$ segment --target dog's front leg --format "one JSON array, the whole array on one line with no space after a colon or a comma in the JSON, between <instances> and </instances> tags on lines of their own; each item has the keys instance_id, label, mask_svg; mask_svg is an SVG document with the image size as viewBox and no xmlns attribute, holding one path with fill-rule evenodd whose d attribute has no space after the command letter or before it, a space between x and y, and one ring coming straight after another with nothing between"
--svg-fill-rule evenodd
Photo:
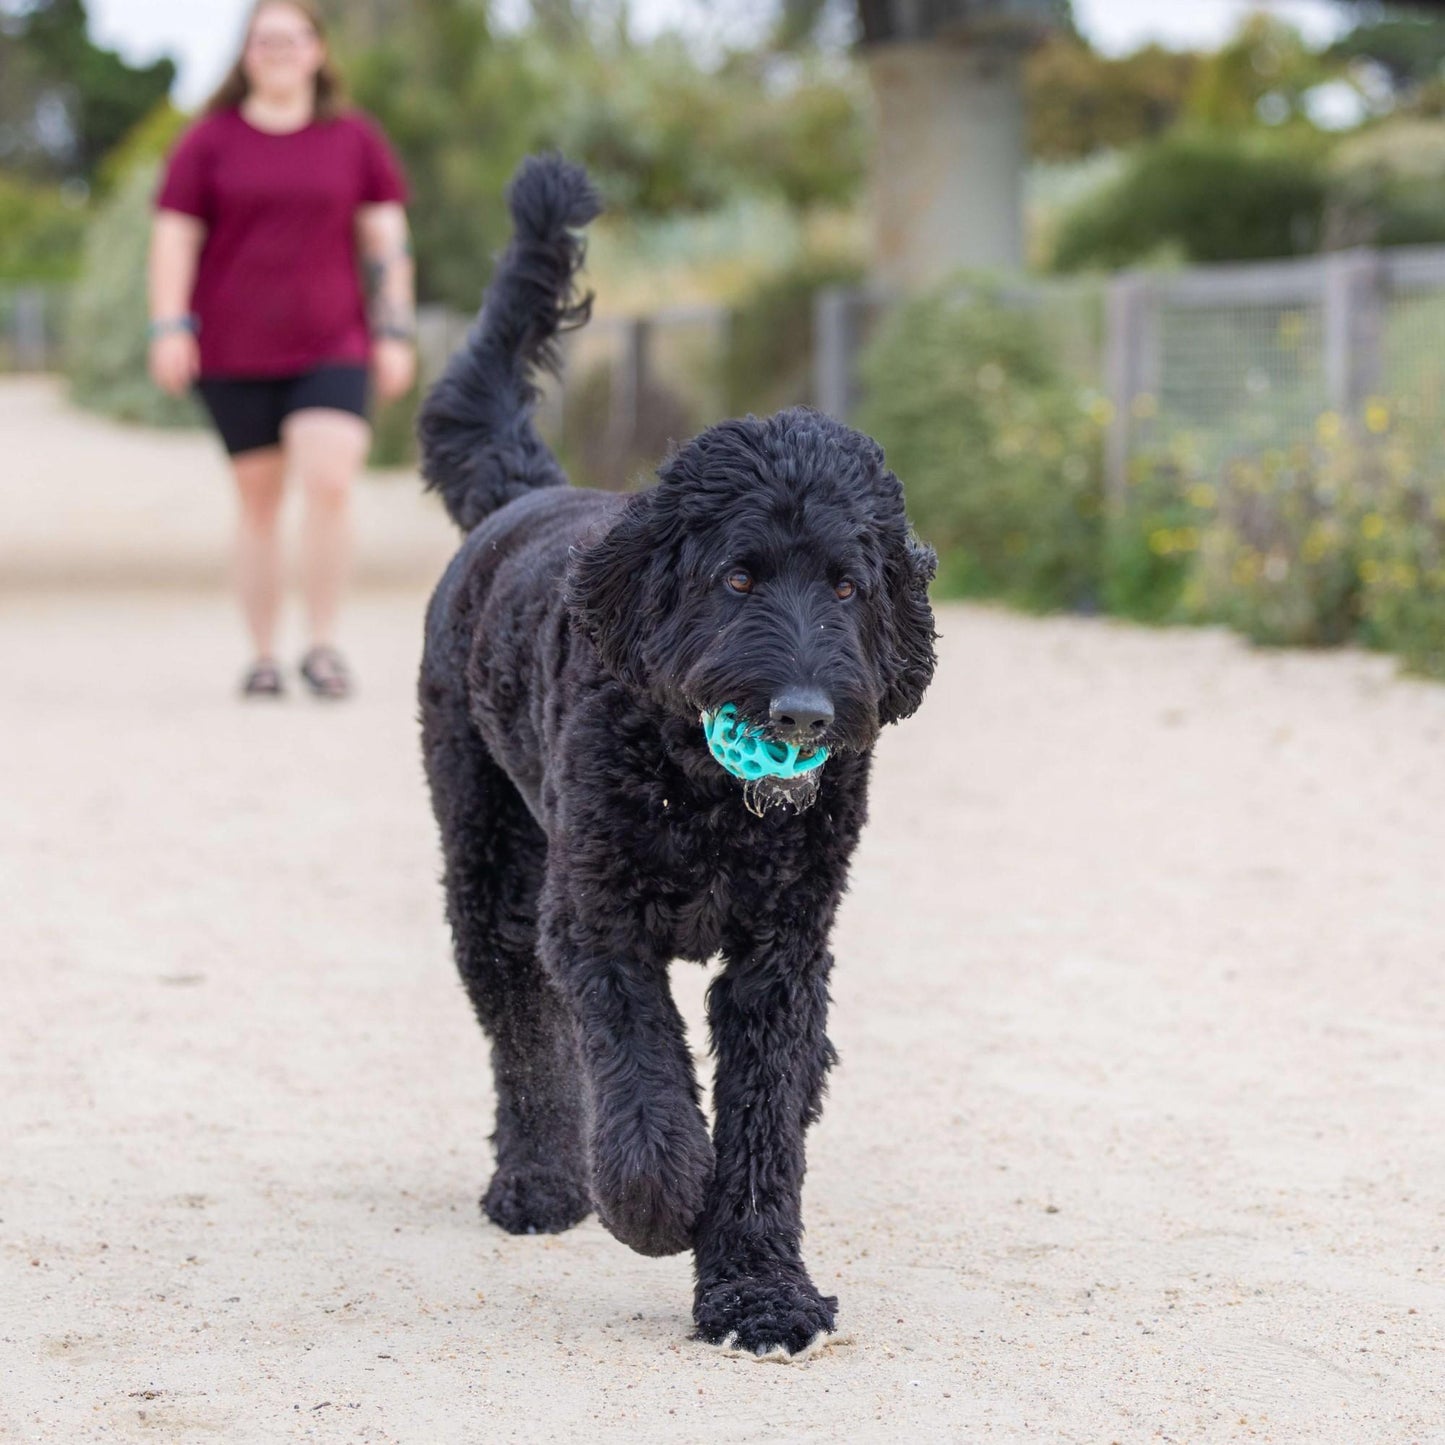
<instances>
[{"instance_id":1,"label":"dog's front leg","mask_svg":"<svg viewBox=\"0 0 1445 1445\"><path fill-rule=\"evenodd\" d=\"M620 949L615 927L604 934L590 929L574 915L565 921L555 913L544 924L544 962L572 1008L589 1101L592 1193L600 1220L619 1240L647 1256L673 1254L689 1248L713 1172L713 1149L702 1112L684 1024L668 989L667 963L642 947Z\"/></svg>"},{"instance_id":2,"label":"dog's front leg","mask_svg":"<svg viewBox=\"0 0 1445 1445\"><path fill-rule=\"evenodd\" d=\"M835 1055L825 1033L831 957L815 932L793 937L782 929L729 950L727 966L709 990L708 1004L716 1066L714 1093L716 1165L713 1188L696 1234L695 1338L761 1356L793 1357L806 1352L833 1330L837 1301L817 1291L801 1262L801 1190L805 1167L804 1134L818 1115L826 1072Z\"/></svg>"}]
</instances>

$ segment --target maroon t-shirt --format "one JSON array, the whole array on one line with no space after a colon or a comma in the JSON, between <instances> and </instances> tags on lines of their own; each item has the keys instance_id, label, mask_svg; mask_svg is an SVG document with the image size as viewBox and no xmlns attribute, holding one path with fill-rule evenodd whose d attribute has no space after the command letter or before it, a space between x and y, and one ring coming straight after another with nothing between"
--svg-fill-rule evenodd
<instances>
[{"instance_id":1,"label":"maroon t-shirt","mask_svg":"<svg viewBox=\"0 0 1445 1445\"><path fill-rule=\"evenodd\" d=\"M191 303L200 325L200 372L206 377L272 377L299 374L327 363L366 363L371 350L355 233L356 211L364 205L406 201L405 183L397 161L374 122L354 111L284 135L257 130L235 108L202 119L183 135L169 161L155 205L199 218L207 227Z\"/></svg>"}]
</instances>

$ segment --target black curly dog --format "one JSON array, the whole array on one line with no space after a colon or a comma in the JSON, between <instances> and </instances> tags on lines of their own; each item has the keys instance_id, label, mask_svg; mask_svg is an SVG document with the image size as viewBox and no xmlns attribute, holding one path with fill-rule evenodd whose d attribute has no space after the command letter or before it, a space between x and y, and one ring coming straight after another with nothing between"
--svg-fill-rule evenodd
<instances>
[{"instance_id":1,"label":"black curly dog","mask_svg":"<svg viewBox=\"0 0 1445 1445\"><path fill-rule=\"evenodd\" d=\"M594 1209L616 1238L648 1256L696 1250L695 1338L758 1354L800 1354L834 1330L836 1302L814 1288L799 1254L805 1128L818 1117L833 1050L825 1032L831 925L865 816L870 752L881 727L914 712L933 673L932 552L911 539L900 485L874 441L806 408L726 422L702 432L666 460L652 489L625 496L573 489L533 427L535 367L555 366L558 331L585 321L591 304L573 291L584 226L600 207L583 170L551 157L524 161L508 193L515 231L472 332L426 400L419 423L426 477L466 536L430 604L420 686L425 763L444 848L446 897L460 973L491 1044L497 1096L496 1170L481 1203L488 1218L512 1233L565 1231ZM728 703L771 738L828 750L825 764L796 780L742 783L710 756L699 715ZM720 952L724 967L707 994L716 1076L711 1137L667 972L674 957L703 962Z\"/></svg>"}]
</instances>

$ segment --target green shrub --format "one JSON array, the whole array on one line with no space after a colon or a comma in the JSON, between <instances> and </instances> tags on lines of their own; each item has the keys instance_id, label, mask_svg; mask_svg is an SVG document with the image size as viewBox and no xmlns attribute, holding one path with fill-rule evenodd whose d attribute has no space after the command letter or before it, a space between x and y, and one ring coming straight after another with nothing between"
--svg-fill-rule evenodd
<instances>
[{"instance_id":1,"label":"green shrub","mask_svg":"<svg viewBox=\"0 0 1445 1445\"><path fill-rule=\"evenodd\" d=\"M1077 204L1058 224L1052 265L1059 271L1130 265L1165 253L1189 262L1259 259L1307 253L1319 247L1329 182L1318 143L1293 132L1290 139L1188 131L1172 133L1133 152L1122 174Z\"/></svg>"},{"instance_id":2,"label":"green shrub","mask_svg":"<svg viewBox=\"0 0 1445 1445\"><path fill-rule=\"evenodd\" d=\"M157 183L158 167L154 164L139 167L121 183L97 214L87 236L80 280L74 290L66 337L66 365L74 399L83 405L121 419L163 426L192 426L201 423L201 412L193 400L169 398L154 385L148 374L146 266L151 222L151 199Z\"/></svg>"},{"instance_id":3,"label":"green shrub","mask_svg":"<svg viewBox=\"0 0 1445 1445\"><path fill-rule=\"evenodd\" d=\"M1285 446L1265 448L1206 465L1188 433L1177 433L1166 451L1139 457L1127 508L1112 530L1104 594L1109 609L1152 620L1220 622L1261 644L1318 646L1357 641L1398 654L1410 671L1445 679L1445 445L1433 420L1401 415L1381 398L1372 398L1353 420L1326 411L1312 431ZM1141 581L1128 567L1147 570L1154 570Z\"/></svg>"},{"instance_id":4,"label":"green shrub","mask_svg":"<svg viewBox=\"0 0 1445 1445\"><path fill-rule=\"evenodd\" d=\"M1100 424L1075 385L1061 374L1036 316L1004 304L984 289L956 286L921 297L895 311L865 352L861 368L866 397L858 424L878 438L907 488L910 512L921 533L940 553L939 589L952 594L995 597L1032 610L1093 606L1099 596L1102 534Z\"/></svg>"},{"instance_id":5,"label":"green shrub","mask_svg":"<svg viewBox=\"0 0 1445 1445\"><path fill-rule=\"evenodd\" d=\"M1445 239L1445 122L1400 116L1344 141L1332 158L1327 238L1332 247L1437 243Z\"/></svg>"},{"instance_id":6,"label":"green shrub","mask_svg":"<svg viewBox=\"0 0 1445 1445\"><path fill-rule=\"evenodd\" d=\"M1102 598L1106 611L1137 621L1156 624L1185 620L1185 590L1193 572L1198 536L1198 513L1189 501L1192 460L1184 447L1173 446L1160 455L1142 454L1132 458L1123 508L1108 518L1104 543Z\"/></svg>"},{"instance_id":7,"label":"green shrub","mask_svg":"<svg viewBox=\"0 0 1445 1445\"><path fill-rule=\"evenodd\" d=\"M732 309L723 377L727 411L767 413L795 403L813 403L814 307L819 293L829 286L856 285L861 279L861 267L841 259L808 257L765 281L748 297Z\"/></svg>"},{"instance_id":8,"label":"green shrub","mask_svg":"<svg viewBox=\"0 0 1445 1445\"><path fill-rule=\"evenodd\" d=\"M1363 637L1370 644L1398 654L1409 671L1445 680L1445 453L1437 427L1392 417L1382 402L1376 402L1375 429L1380 435L1369 455L1370 467L1360 493L1356 527Z\"/></svg>"},{"instance_id":9,"label":"green shrub","mask_svg":"<svg viewBox=\"0 0 1445 1445\"><path fill-rule=\"evenodd\" d=\"M628 428L621 425L613 406L616 371L611 363L597 362L572 380L567 391L562 434L557 440L557 453L575 484L619 491L646 484L673 442L690 437L703 423L703 418L682 393L653 372L648 375L635 402L635 424Z\"/></svg>"},{"instance_id":10,"label":"green shrub","mask_svg":"<svg viewBox=\"0 0 1445 1445\"><path fill-rule=\"evenodd\" d=\"M1201 529L1200 562L1190 599L1194 610L1205 620L1225 622L1254 641L1270 645L1334 645L1347 641L1355 632L1359 609L1358 565L1352 522L1354 495L1352 468L1339 454L1300 441L1286 449L1275 448L1230 462L1224 469L1215 506L1207 483L1194 489L1214 519Z\"/></svg>"},{"instance_id":11,"label":"green shrub","mask_svg":"<svg viewBox=\"0 0 1445 1445\"><path fill-rule=\"evenodd\" d=\"M43 185L0 173L0 280L27 282L63 281L72 278L79 269L88 212L83 200L54 185Z\"/></svg>"}]
</instances>

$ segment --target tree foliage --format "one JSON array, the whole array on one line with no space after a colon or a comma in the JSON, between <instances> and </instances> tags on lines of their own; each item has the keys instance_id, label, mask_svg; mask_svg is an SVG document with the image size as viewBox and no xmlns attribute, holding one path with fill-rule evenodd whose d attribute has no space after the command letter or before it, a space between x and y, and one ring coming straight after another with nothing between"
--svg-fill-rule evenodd
<instances>
[{"instance_id":1,"label":"tree foliage","mask_svg":"<svg viewBox=\"0 0 1445 1445\"><path fill-rule=\"evenodd\" d=\"M1172 52L1153 44L1123 58L1103 57L1075 35L1057 35L1036 49L1027 60L1025 71L1031 154L1042 161L1062 161L1086 157L1102 150L1123 147L1161 135L1183 115L1201 59L1191 52Z\"/></svg>"},{"instance_id":2,"label":"tree foliage","mask_svg":"<svg viewBox=\"0 0 1445 1445\"><path fill-rule=\"evenodd\" d=\"M588 165L614 214L639 217L712 209L744 193L775 194L797 207L850 201L861 187L865 156L865 97L851 70L799 57L734 56L709 69L673 36L633 45L622 32L573 44L557 42L566 27L559 13L550 32L496 33L483 7L467 0L415 0L408 25L386 44L346 57L353 95L382 122L401 154L412 183L420 284L425 298L475 306L488 260L508 232L502 191L518 159L529 151L556 147Z\"/></svg>"},{"instance_id":3,"label":"tree foliage","mask_svg":"<svg viewBox=\"0 0 1445 1445\"><path fill-rule=\"evenodd\" d=\"M1133 152L1119 177L1082 201L1059 223L1052 262L1060 270L1128 265L1165 253L1194 263L1279 257L1312 252L1321 244L1329 181L1321 149L1270 137L1218 131L1176 131Z\"/></svg>"},{"instance_id":4,"label":"tree foliage","mask_svg":"<svg viewBox=\"0 0 1445 1445\"><path fill-rule=\"evenodd\" d=\"M85 0L29 0L23 7L0 10L0 166L40 179L93 181L102 158L145 116L167 98L176 72L169 58L141 67L131 66L112 50L96 46L89 37Z\"/></svg>"},{"instance_id":5,"label":"tree foliage","mask_svg":"<svg viewBox=\"0 0 1445 1445\"><path fill-rule=\"evenodd\" d=\"M891 315L865 350L861 369L866 395L859 423L884 445L890 466L907 480L910 513L922 536L940 552L939 586L947 593L1000 598L1033 611L1086 607L1098 602L1103 534L1101 431L1060 362L1038 315L1005 303L982 286L955 281L913 300Z\"/></svg>"},{"instance_id":6,"label":"tree foliage","mask_svg":"<svg viewBox=\"0 0 1445 1445\"><path fill-rule=\"evenodd\" d=\"M60 188L0 174L0 281L56 281L69 279L78 269L87 220L87 211L79 199Z\"/></svg>"}]
</instances>

